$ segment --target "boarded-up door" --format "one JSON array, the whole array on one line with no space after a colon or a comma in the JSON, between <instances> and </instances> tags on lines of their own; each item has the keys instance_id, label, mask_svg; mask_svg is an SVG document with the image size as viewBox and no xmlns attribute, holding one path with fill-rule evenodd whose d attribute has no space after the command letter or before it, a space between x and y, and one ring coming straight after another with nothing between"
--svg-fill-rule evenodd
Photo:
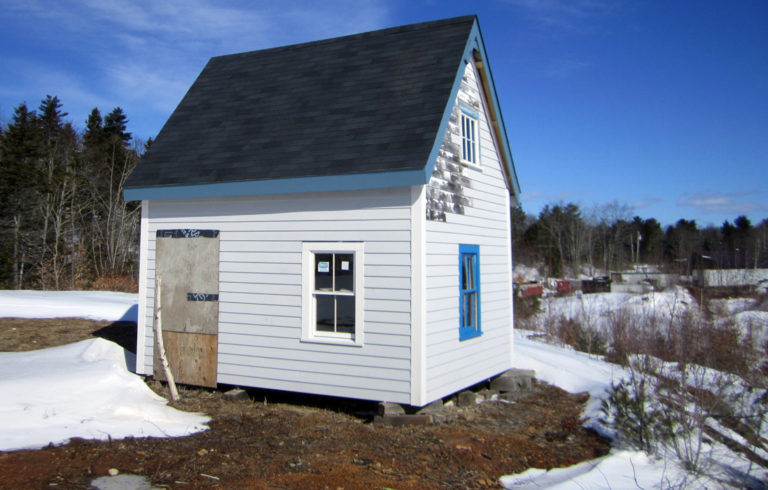
<instances>
[{"instance_id":1,"label":"boarded-up door","mask_svg":"<svg viewBox=\"0 0 768 490\"><path fill-rule=\"evenodd\" d=\"M217 387L217 363L219 295L219 230L176 229L172 230L158 230L156 237L156 275L161 281L160 296L163 342L170 367L176 382L198 386ZM165 381L165 374L159 359L159 352L155 346L154 359L154 377Z\"/></svg>"}]
</instances>

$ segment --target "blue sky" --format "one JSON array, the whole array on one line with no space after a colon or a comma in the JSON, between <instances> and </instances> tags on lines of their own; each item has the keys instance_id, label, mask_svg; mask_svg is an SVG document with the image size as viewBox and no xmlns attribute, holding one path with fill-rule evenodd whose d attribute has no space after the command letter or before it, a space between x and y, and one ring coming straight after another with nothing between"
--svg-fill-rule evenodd
<instances>
[{"instance_id":1,"label":"blue sky","mask_svg":"<svg viewBox=\"0 0 768 490\"><path fill-rule=\"evenodd\" d=\"M707 1L643 2L591 0L491 0L471 2L424 0L245 1L51 0L0 1L0 123L7 123L19 102L36 108L46 94L58 95L75 126L82 129L90 109L98 106L103 115L118 105L127 113L130 131L144 140L155 135L211 56L308 41L415 22L476 13L480 21L522 190L523 209L536 215L546 203L575 202L586 210L611 201L630 207L630 214L670 224L681 218L694 219L703 226L746 215L756 224L768 215L768 1L711 2Z\"/></svg>"}]
</instances>

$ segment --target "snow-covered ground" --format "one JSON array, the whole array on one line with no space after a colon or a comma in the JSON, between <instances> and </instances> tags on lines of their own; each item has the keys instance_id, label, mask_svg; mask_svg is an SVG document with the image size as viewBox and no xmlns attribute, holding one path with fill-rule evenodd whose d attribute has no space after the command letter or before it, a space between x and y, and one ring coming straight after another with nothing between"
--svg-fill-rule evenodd
<instances>
[{"instance_id":1,"label":"snow-covered ground","mask_svg":"<svg viewBox=\"0 0 768 490\"><path fill-rule=\"evenodd\" d=\"M616 383L629 374L622 368L569 348L563 348L528 339L534 332L519 330L515 332L515 367L535 370L537 378L573 393L588 392L591 396L584 413L585 425L610 438L615 434L601 422L602 414L600 410L601 403L606 397L612 382ZM651 460L644 452L614 449L605 457L566 468L549 470L530 469L520 474L504 476L501 480L505 488L547 488L570 489L599 488L666 488L686 478L685 472L678 468L669 468L669 462Z\"/></svg>"},{"instance_id":2,"label":"snow-covered ground","mask_svg":"<svg viewBox=\"0 0 768 490\"><path fill-rule=\"evenodd\" d=\"M0 450L43 447L49 443L62 443L72 437L104 439L132 436L180 436L206 429L207 417L178 411L170 407L127 368L133 362L131 354L104 339L93 339L61 347L22 353L0 353ZM666 488L680 485L720 487L718 482L693 478L672 455L654 459L641 452L623 448L619 442L608 456L566 468L549 470L530 469L520 474L501 477L506 488ZM584 414L586 425L609 437L613 431L602 421L601 404L609 387L629 374L623 368L566 347L552 346L531 338L533 332L518 330L515 334L515 367L536 370L536 377L571 392L587 392L591 395ZM56 293L28 292L0 292L0 316L53 317L75 316L113 320L127 319L135 309L135 295L85 292ZM548 306L560 314L586 315L594 322L622 307L643 315L670 315L690 307L693 301L684 291L672 290L667 293L637 296L617 294L605 294L560 298ZM712 445L713 456L740 471L744 460L720 445ZM721 306L731 315L752 311L747 303L734 301ZM768 478L764 470L757 478Z\"/></svg>"},{"instance_id":3,"label":"snow-covered ground","mask_svg":"<svg viewBox=\"0 0 768 490\"><path fill-rule=\"evenodd\" d=\"M664 291L641 294L618 293L578 294L563 296L550 295L541 299L541 311L526 323L541 334L549 326L556 328L561 319L572 320L585 328L606 334L614 321L649 329L685 324L686 320L704 318L698 302L685 288L671 287ZM509 488L664 488L681 485L687 487L723 487L721 482L686 472L672 449L661 448L656 459L649 458L646 454L626 448L617 440L611 453L604 458L563 469L548 471L532 469L521 474L504 477L502 482ZM536 377L572 392L586 391L591 394L585 414L586 425L605 435L616 436L602 421L601 404L611 384L630 374L620 367L576 351L569 347L559 348L531 339L536 337L532 331L516 330L515 360L518 367L536 370ZM751 335L756 345L762 345L768 338L768 299L730 298L712 301L709 305L717 325L727 324L736 327L745 335ZM768 471L750 462L743 454L732 451L722 444L710 440L705 444L702 457L707 461L707 472L725 480L742 480L757 488L768 487ZM688 370L704 377L697 382L724 397L735 396L726 388L732 386L736 392L740 382L738 377L691 365ZM707 423L722 433L749 446L743 438L714 419ZM662 363L658 362L667 374L679 373L676 363ZM756 401L749 398L750 388L739 392L747 394L746 406L750 406ZM754 448L759 458L768 459L768 452ZM756 390L753 396L762 396L763 390ZM765 427L760 435L768 437Z\"/></svg>"},{"instance_id":4,"label":"snow-covered ground","mask_svg":"<svg viewBox=\"0 0 768 490\"><path fill-rule=\"evenodd\" d=\"M625 315L627 319L655 325L666 325L691 312L696 302L687 289L677 286L662 291L642 294L620 293L575 294L564 296L547 296L541 300L541 313L534 318L532 326L537 330L544 330L547 322L555 321L562 318L576 321L584 327L604 332L619 315Z\"/></svg>"},{"instance_id":5,"label":"snow-covered ground","mask_svg":"<svg viewBox=\"0 0 768 490\"><path fill-rule=\"evenodd\" d=\"M33 318L52 318L75 317L93 320L122 321L137 321L137 294L99 291L62 291L0 290L0 317Z\"/></svg>"},{"instance_id":6,"label":"snow-covered ground","mask_svg":"<svg viewBox=\"0 0 768 490\"><path fill-rule=\"evenodd\" d=\"M135 366L134 356L119 346L104 339L97 338L54 348L18 353L0 353L0 451L43 447L50 443L61 444L73 437L102 440L144 436L165 437L183 436L207 429L205 416L183 412L167 406L167 401L148 388L142 379L129 371L129 366ZM0 291L0 317L80 317L104 320L136 320L136 294L89 292Z\"/></svg>"},{"instance_id":7,"label":"snow-covered ground","mask_svg":"<svg viewBox=\"0 0 768 490\"><path fill-rule=\"evenodd\" d=\"M43 447L50 443L61 444L73 437L104 440L128 437L166 437L183 436L206 429L207 416L183 412L167 406L167 401L150 390L141 378L129 372L127 366L134 363L123 348L107 340L96 338L58 347L35 351L15 353L0 353L0 451Z\"/></svg>"}]
</instances>

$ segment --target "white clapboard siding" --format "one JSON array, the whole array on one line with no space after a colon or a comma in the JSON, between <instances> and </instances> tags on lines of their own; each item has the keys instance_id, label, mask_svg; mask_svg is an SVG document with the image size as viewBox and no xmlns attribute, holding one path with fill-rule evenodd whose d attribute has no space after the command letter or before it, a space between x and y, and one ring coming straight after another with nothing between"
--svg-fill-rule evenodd
<instances>
[{"instance_id":1,"label":"white clapboard siding","mask_svg":"<svg viewBox=\"0 0 768 490\"><path fill-rule=\"evenodd\" d=\"M464 206L463 214L446 212L445 222L428 220L426 224L426 369L426 400L442 397L511 368L511 296L509 275L511 267L511 256L509 246L509 196L494 139L489 130L487 106L483 100L477 82L478 76L473 65L468 63L458 99L479 111L480 170L465 166L461 169L464 177L469 180L462 193L470 201ZM459 263L458 256L460 244L478 245L480 258L481 336L463 341L459 341ZM445 141L460 141L460 128L449 126ZM451 154L451 147L444 142L442 150ZM461 109L454 107L454 113Z\"/></svg>"},{"instance_id":2,"label":"white clapboard siding","mask_svg":"<svg viewBox=\"0 0 768 490\"><path fill-rule=\"evenodd\" d=\"M411 233L411 202L410 187L379 190L224 198L151 201L148 207L146 258L146 307L139 326L143 329L143 373L152 373L152 321L154 302L155 234L158 229L192 228L220 230L218 383L408 403L410 399ZM365 243L365 290L361 293L365 306L364 346L301 342L302 241L352 241Z\"/></svg>"}]
</instances>

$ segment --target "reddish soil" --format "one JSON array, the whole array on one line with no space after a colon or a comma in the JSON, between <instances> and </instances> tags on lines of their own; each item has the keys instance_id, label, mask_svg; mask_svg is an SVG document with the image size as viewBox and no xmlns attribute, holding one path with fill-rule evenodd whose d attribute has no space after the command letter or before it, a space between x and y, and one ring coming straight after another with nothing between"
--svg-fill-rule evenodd
<instances>
[{"instance_id":1,"label":"reddish soil","mask_svg":"<svg viewBox=\"0 0 768 490\"><path fill-rule=\"evenodd\" d=\"M250 391L247 399L229 400L222 390L182 388L182 400L174 405L181 409L205 413L213 418L208 431L182 438L133 438L109 441L72 440L68 444L31 451L0 452L0 488L87 488L94 478L107 475L109 469L146 476L154 485L173 488L327 488L331 489L378 488L417 489L430 488L499 488L498 478L505 474L517 473L531 467L544 468L567 466L605 454L609 448L608 442L581 427L579 419L587 395L573 395L543 383L536 383L532 391L509 402L491 401L467 408L448 407L449 421L427 425L390 426L369 422L376 405L372 403L259 390ZM56 345L58 336L69 342L107 333L110 339L130 344L129 326L76 320L0 320L0 351L19 351ZM150 379L148 386L167 398L166 387ZM18 329L23 328L26 334L19 336ZM60 335L62 327L70 333Z\"/></svg>"}]
</instances>

